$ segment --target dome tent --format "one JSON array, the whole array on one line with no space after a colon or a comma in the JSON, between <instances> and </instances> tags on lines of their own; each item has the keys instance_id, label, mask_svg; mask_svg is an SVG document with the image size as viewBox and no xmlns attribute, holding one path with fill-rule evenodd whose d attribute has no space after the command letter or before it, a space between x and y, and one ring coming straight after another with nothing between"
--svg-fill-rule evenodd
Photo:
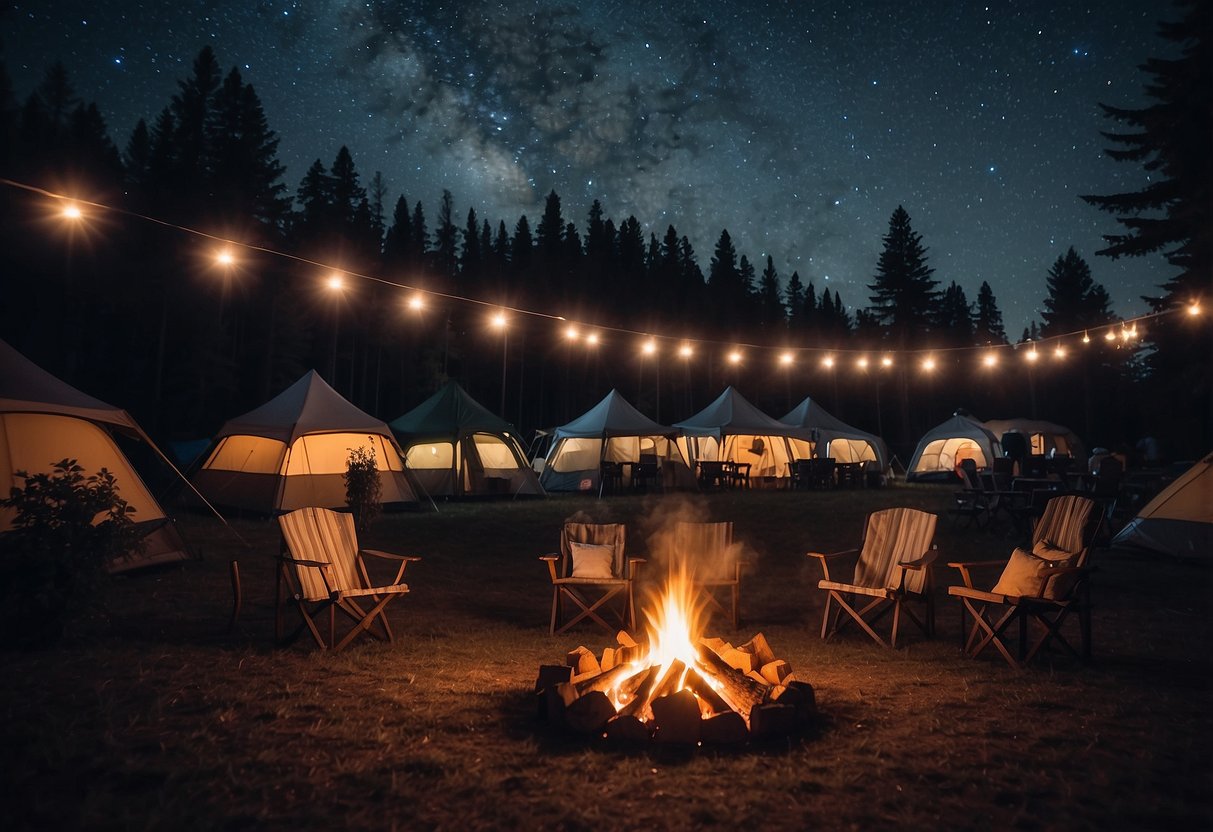
<instances>
[{"instance_id":1,"label":"dome tent","mask_svg":"<svg viewBox=\"0 0 1213 832\"><path fill-rule=\"evenodd\" d=\"M1213 454L1209 454L1173 481L1140 510L1137 516L1123 527L1111 542L1114 547L1142 549L1183 558L1192 557L1208 559L1213 552Z\"/></svg>"},{"instance_id":2,"label":"dome tent","mask_svg":"<svg viewBox=\"0 0 1213 832\"><path fill-rule=\"evenodd\" d=\"M387 425L354 406L334 390L313 370L264 405L228 421L216 436L214 445L201 468L194 472L190 479L202 495L215 504L265 513L285 512L304 507L343 508L346 504L344 477L351 449L370 447L374 452L380 480L380 500L385 504L416 502L414 491L407 479L399 449Z\"/></svg>"},{"instance_id":3,"label":"dome tent","mask_svg":"<svg viewBox=\"0 0 1213 832\"><path fill-rule=\"evenodd\" d=\"M480 496L497 494L516 495L542 495L543 490L534 471L529 467L513 426L484 407L467 393L457 382L450 380L434 395L390 423L390 427L399 440L409 473L421 489L430 496Z\"/></svg>"},{"instance_id":4,"label":"dome tent","mask_svg":"<svg viewBox=\"0 0 1213 832\"><path fill-rule=\"evenodd\" d=\"M911 459L906 476L907 481L948 481L956 478L956 468L963 459L972 458L979 469L989 467L995 457L1001 454L998 438L981 422L959 411L949 419L929 431L921 438Z\"/></svg>"},{"instance_id":5,"label":"dome tent","mask_svg":"<svg viewBox=\"0 0 1213 832\"><path fill-rule=\"evenodd\" d=\"M0 340L0 486L6 492L25 483L15 472L51 473L55 461L74 458L87 474L94 474L104 467L115 476L118 492L134 511L132 519L145 531L140 550L130 552L108 566L113 573L190 558L177 531L116 441L117 436L131 437L145 443L171 466L160 450L126 411L94 398L45 371L8 344ZM10 529L14 515L10 510L0 511L0 534Z\"/></svg>"}]
</instances>

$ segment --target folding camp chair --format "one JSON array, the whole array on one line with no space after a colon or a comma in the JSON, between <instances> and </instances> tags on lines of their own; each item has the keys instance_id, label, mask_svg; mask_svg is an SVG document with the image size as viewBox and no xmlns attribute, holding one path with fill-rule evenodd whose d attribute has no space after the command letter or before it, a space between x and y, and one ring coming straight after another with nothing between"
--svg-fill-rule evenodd
<instances>
[{"instance_id":1,"label":"folding camp chair","mask_svg":"<svg viewBox=\"0 0 1213 832\"><path fill-rule=\"evenodd\" d=\"M406 565L421 558L359 549L352 515L315 507L305 507L280 516L278 520L282 534L282 545L279 561L277 592L276 638L282 643L283 609L287 602L294 603L302 618L302 623L285 641L293 641L306 627L320 648L341 649L362 633L390 642L394 638L384 611L391 601L410 591L402 581ZM364 559L368 556L399 563L395 576L388 584L374 585L369 576ZM338 611L350 618L354 624L340 641L336 641L336 615ZM329 619L327 641L321 633L316 620L327 610ZM379 632L371 628L378 622Z\"/></svg>"},{"instance_id":2,"label":"folding camp chair","mask_svg":"<svg viewBox=\"0 0 1213 832\"><path fill-rule=\"evenodd\" d=\"M861 548L828 554L809 552L808 556L819 560L824 578L818 582L818 587L827 593L822 622L821 637L827 641L853 621L880 645L896 648L903 612L929 637L935 629L931 566L938 554L932 543L937 520L936 515L910 508L899 507L873 512L867 517ZM836 580L831 576L830 563L856 558L851 582ZM893 617L889 640L885 641L872 627L891 610ZM909 605L911 601L924 604L924 616L921 620ZM871 599L860 608L861 598ZM841 618L841 612L846 612L850 618Z\"/></svg>"},{"instance_id":3,"label":"folding camp chair","mask_svg":"<svg viewBox=\"0 0 1213 832\"><path fill-rule=\"evenodd\" d=\"M740 547L733 543L733 522L698 523L678 522L675 526L671 555L668 564L671 577L681 572L690 578L697 593L702 595L708 606L729 617L735 630L740 625L740 588L741 570L744 563L739 557ZM728 605L722 600L727 595Z\"/></svg>"},{"instance_id":4,"label":"folding camp chair","mask_svg":"<svg viewBox=\"0 0 1213 832\"><path fill-rule=\"evenodd\" d=\"M619 599L613 617L626 629L635 629L634 583L645 560L641 558L625 558L625 527L621 524L565 523L561 532L560 553L541 556L548 566L553 589L550 634L564 631L588 617L611 633L617 628L603 616L611 612L608 602ZM560 625L565 601L571 602L577 609L576 614Z\"/></svg>"},{"instance_id":5,"label":"folding camp chair","mask_svg":"<svg viewBox=\"0 0 1213 832\"><path fill-rule=\"evenodd\" d=\"M1045 647L1055 642L1071 654L1085 660L1090 659L1091 641L1089 562L1091 543L1104 517L1103 509L1093 500L1073 494L1051 498L1033 532L1031 552L1016 548L1009 560L948 563L960 571L964 585L948 587L948 594L960 600L962 651L973 658L992 645L1012 667L1023 668ZM1003 566L1002 576L990 591L976 589L972 575L977 568ZM1063 635L1062 626L1072 614L1079 618L1081 646L1076 650ZM1036 629L1035 639L1029 644L1029 629Z\"/></svg>"}]
</instances>

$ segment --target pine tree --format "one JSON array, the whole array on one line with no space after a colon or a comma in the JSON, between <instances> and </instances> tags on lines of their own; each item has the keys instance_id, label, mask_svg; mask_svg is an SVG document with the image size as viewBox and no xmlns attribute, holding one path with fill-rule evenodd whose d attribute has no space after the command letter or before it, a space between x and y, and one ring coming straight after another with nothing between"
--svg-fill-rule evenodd
<instances>
[{"instance_id":1,"label":"pine tree","mask_svg":"<svg viewBox=\"0 0 1213 832\"><path fill-rule=\"evenodd\" d=\"M1046 337L1095 327L1109 323L1114 319L1111 313L1109 298L1105 289L1094 281L1087 264L1071 246L1065 254L1058 257L1049 271L1046 280L1048 292L1043 305L1041 334Z\"/></svg>"},{"instance_id":2,"label":"pine tree","mask_svg":"<svg viewBox=\"0 0 1213 832\"><path fill-rule=\"evenodd\" d=\"M462 247L460 262L463 287L468 288L475 286L479 281L482 264L480 228L474 208L469 207L465 228L463 232Z\"/></svg>"},{"instance_id":3,"label":"pine tree","mask_svg":"<svg viewBox=\"0 0 1213 832\"><path fill-rule=\"evenodd\" d=\"M772 256L768 255L766 265L763 271L758 289L758 294L761 325L769 331L773 332L786 327L786 311L784 306L777 272L774 266Z\"/></svg>"},{"instance_id":4,"label":"pine tree","mask_svg":"<svg viewBox=\"0 0 1213 832\"><path fill-rule=\"evenodd\" d=\"M938 300L937 283L931 276L934 270L926 265L927 249L922 245L921 236L912 230L909 214L899 205L890 220L888 233L883 237L884 247L880 255L873 283L867 285L871 291L869 313L882 324L890 341L903 348L919 337L929 332L935 304Z\"/></svg>"},{"instance_id":5,"label":"pine tree","mask_svg":"<svg viewBox=\"0 0 1213 832\"><path fill-rule=\"evenodd\" d=\"M785 289L784 301L787 312L787 320L789 329L794 331L802 329L803 319L803 309L805 298L805 288L799 275L798 271L794 270Z\"/></svg>"},{"instance_id":6,"label":"pine tree","mask_svg":"<svg viewBox=\"0 0 1213 832\"><path fill-rule=\"evenodd\" d=\"M530 269L534 248L533 237L527 216L523 214L519 218L515 226L510 249L510 265L513 273L517 275L524 274Z\"/></svg>"},{"instance_id":7,"label":"pine tree","mask_svg":"<svg viewBox=\"0 0 1213 832\"><path fill-rule=\"evenodd\" d=\"M952 346L972 346L974 338L973 312L962 287L952 281L942 294L934 324L934 328L939 332L941 341Z\"/></svg>"},{"instance_id":8,"label":"pine tree","mask_svg":"<svg viewBox=\"0 0 1213 832\"><path fill-rule=\"evenodd\" d=\"M384 260L389 269L406 268L410 259L412 247L412 226L408 202L404 195L399 195L394 207L391 224L387 230L384 241Z\"/></svg>"},{"instance_id":9,"label":"pine tree","mask_svg":"<svg viewBox=\"0 0 1213 832\"><path fill-rule=\"evenodd\" d=\"M434 240L435 265L441 275L448 280L454 280L458 267L458 229L454 222L453 196L448 189L443 189Z\"/></svg>"},{"instance_id":10,"label":"pine tree","mask_svg":"<svg viewBox=\"0 0 1213 832\"><path fill-rule=\"evenodd\" d=\"M419 199L415 204L411 221L411 235L412 261L414 265L421 265L425 263L430 247L430 239L425 217L424 209L421 201Z\"/></svg>"},{"instance_id":11,"label":"pine tree","mask_svg":"<svg viewBox=\"0 0 1213 832\"><path fill-rule=\"evenodd\" d=\"M207 154L211 161L210 171L212 204L234 222L252 220L274 238L281 232L290 207L282 179L286 170L276 157L279 139L269 125L261 103L252 85L244 83L238 70L232 69L214 96L209 117Z\"/></svg>"},{"instance_id":12,"label":"pine tree","mask_svg":"<svg viewBox=\"0 0 1213 832\"><path fill-rule=\"evenodd\" d=\"M541 261L552 263L558 262L559 258L562 237L565 224L561 214L561 199L553 189L545 199L545 208L540 221L535 231L535 241L538 255Z\"/></svg>"},{"instance_id":13,"label":"pine tree","mask_svg":"<svg viewBox=\"0 0 1213 832\"><path fill-rule=\"evenodd\" d=\"M187 203L205 198L205 186L210 177L210 133L212 100L221 83L221 72L213 51L209 46L203 48L194 60L192 77L178 83L178 91L173 97L170 105L175 129L173 140L175 163L173 188L177 190L177 198Z\"/></svg>"},{"instance_id":14,"label":"pine tree","mask_svg":"<svg viewBox=\"0 0 1213 832\"><path fill-rule=\"evenodd\" d=\"M333 188L333 180L320 160L316 159L306 172L296 192L296 200L301 207L295 222L295 233L297 241L308 239L329 229L335 218Z\"/></svg>"},{"instance_id":15,"label":"pine tree","mask_svg":"<svg viewBox=\"0 0 1213 832\"><path fill-rule=\"evenodd\" d=\"M976 302L976 310L974 320L974 343L982 345L1006 344L1007 342L1002 316L991 288L987 282L983 281L979 290Z\"/></svg>"}]
</instances>

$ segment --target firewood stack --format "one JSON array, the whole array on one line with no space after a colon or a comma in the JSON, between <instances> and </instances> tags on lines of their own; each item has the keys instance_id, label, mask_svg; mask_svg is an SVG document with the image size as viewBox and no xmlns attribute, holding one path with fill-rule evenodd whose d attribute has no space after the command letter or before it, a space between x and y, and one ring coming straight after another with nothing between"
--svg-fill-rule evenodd
<instances>
[{"instance_id":1,"label":"firewood stack","mask_svg":"<svg viewBox=\"0 0 1213 832\"><path fill-rule=\"evenodd\" d=\"M736 647L718 638L703 638L697 643L698 656L692 667L677 659L665 667L645 661L645 650L624 631L619 631L616 647L607 647L599 657L583 645L568 654L564 665L541 665L535 687L540 717L568 731L621 743L654 742L679 745L709 744L730 745L788 737L805 729L816 717L815 689L808 683L796 679L787 661L777 659L762 633Z\"/></svg>"}]
</instances>

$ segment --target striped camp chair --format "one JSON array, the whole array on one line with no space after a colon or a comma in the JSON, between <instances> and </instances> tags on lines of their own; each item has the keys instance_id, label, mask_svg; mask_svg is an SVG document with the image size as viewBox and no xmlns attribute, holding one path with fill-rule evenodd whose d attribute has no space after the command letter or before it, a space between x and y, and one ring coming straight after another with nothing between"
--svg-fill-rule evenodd
<instances>
[{"instance_id":1,"label":"striped camp chair","mask_svg":"<svg viewBox=\"0 0 1213 832\"><path fill-rule=\"evenodd\" d=\"M962 651L973 658L992 645L1012 667L1022 668L1047 646L1055 642L1084 661L1090 659L1090 546L1103 520L1105 511L1095 500L1077 495L1062 495L1049 500L1033 532L1030 552L1017 548L1009 560L955 562L947 564L959 570L964 585L948 587L949 595L960 600ZM1003 567L1002 576L990 591L975 588L974 572L985 567ZM1063 637L1062 626L1072 614L1080 620L1080 645L1077 650ZM1036 630L1034 639L1029 645L1029 629Z\"/></svg>"},{"instance_id":2,"label":"striped camp chair","mask_svg":"<svg viewBox=\"0 0 1213 832\"><path fill-rule=\"evenodd\" d=\"M294 641L306 627L319 647L340 650L362 633L390 642L394 637L384 612L390 601L410 591L403 578L406 565L421 558L359 549L352 515L315 507L305 507L280 516L279 523L282 534L277 591L276 637L279 643ZM364 559L368 556L399 563L391 583L376 586L370 579ZM288 602L298 609L303 620L293 633L283 639L283 611ZM339 610L355 623L340 641L336 641L336 615ZM329 620L327 641L321 632L316 620L327 610ZM371 629L378 622L379 630Z\"/></svg>"},{"instance_id":3,"label":"striped camp chair","mask_svg":"<svg viewBox=\"0 0 1213 832\"><path fill-rule=\"evenodd\" d=\"M812 552L806 554L819 562L823 571L818 587L827 593L822 622L821 637L826 641L853 622L883 647L896 647L903 612L928 636L934 635L935 625L931 567L938 554L932 543L937 520L937 515L905 507L897 507L874 512L867 517L861 548L828 554ZM853 577L849 582L831 575L831 564L837 564L835 568L854 560ZM888 642L872 627L891 610L893 614ZM912 602L924 604L924 616L920 619L908 605ZM850 617L842 618L843 611Z\"/></svg>"}]
</instances>

